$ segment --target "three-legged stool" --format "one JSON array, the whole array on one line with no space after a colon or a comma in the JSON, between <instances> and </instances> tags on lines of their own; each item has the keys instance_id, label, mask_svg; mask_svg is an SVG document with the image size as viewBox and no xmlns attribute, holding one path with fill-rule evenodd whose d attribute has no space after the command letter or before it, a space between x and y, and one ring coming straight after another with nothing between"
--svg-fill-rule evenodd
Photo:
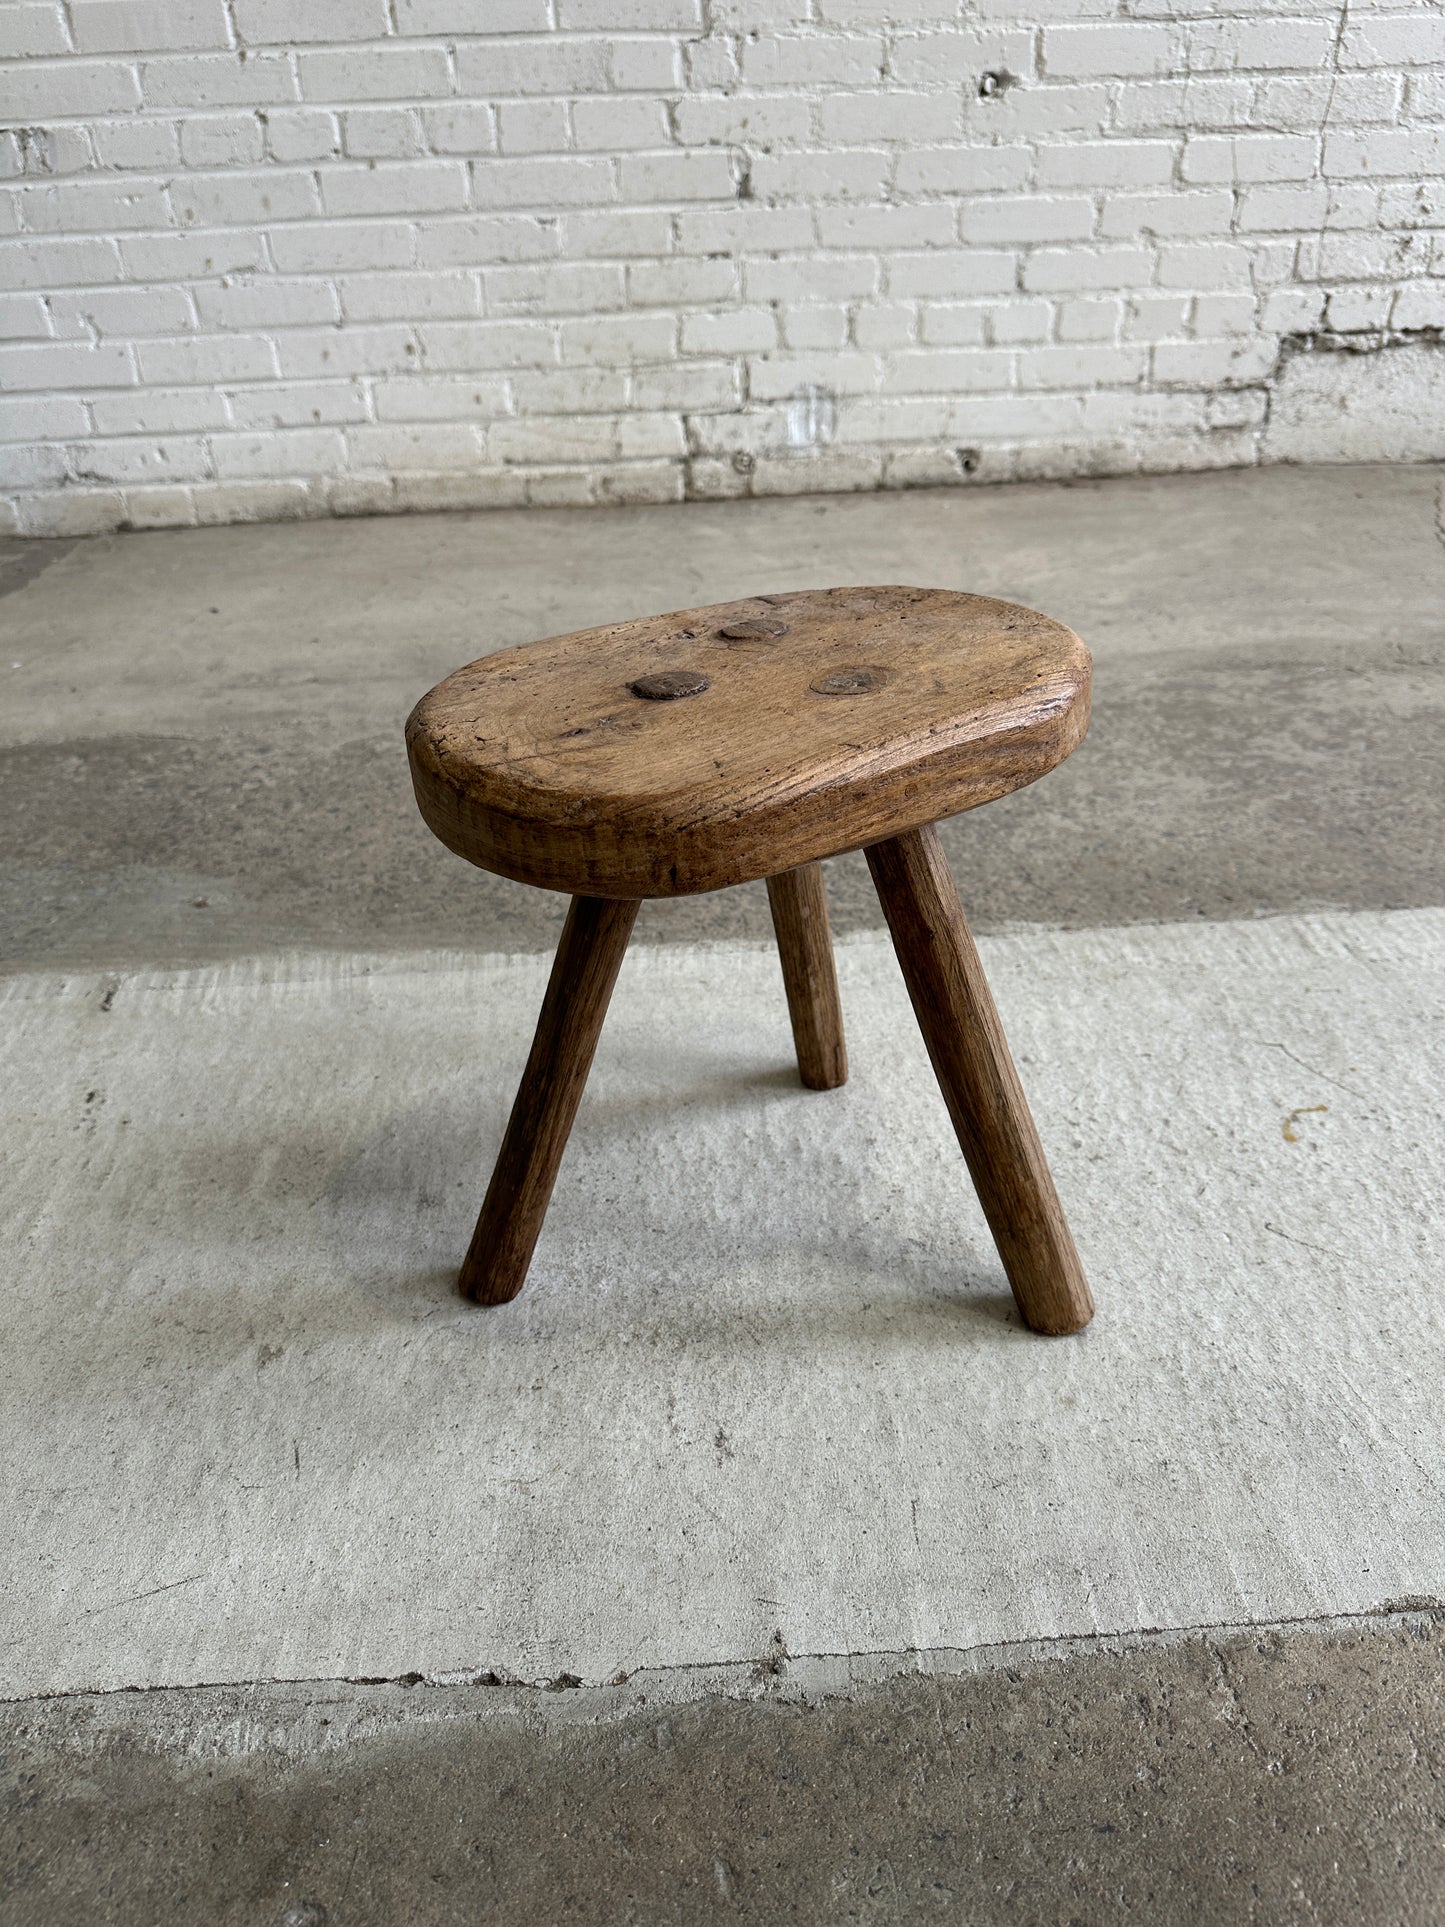
<instances>
[{"instance_id":1,"label":"three-legged stool","mask_svg":"<svg viewBox=\"0 0 1445 1927\"><path fill-rule=\"evenodd\" d=\"M530 1055L460 1279L467 1294L486 1305L507 1302L522 1288L641 898L680 896L766 878L803 1083L820 1090L843 1083L847 1066L820 859L864 849L934 1069L1021 1313L1035 1331L1069 1334L1089 1322L1094 1305L936 833L935 822L1030 783L1066 758L1086 733L1091 658L1069 629L1023 606L947 591L886 587L771 595L609 626L497 652L453 673L418 704L406 727L416 797L427 824L450 849L488 871L573 896Z\"/></svg>"}]
</instances>

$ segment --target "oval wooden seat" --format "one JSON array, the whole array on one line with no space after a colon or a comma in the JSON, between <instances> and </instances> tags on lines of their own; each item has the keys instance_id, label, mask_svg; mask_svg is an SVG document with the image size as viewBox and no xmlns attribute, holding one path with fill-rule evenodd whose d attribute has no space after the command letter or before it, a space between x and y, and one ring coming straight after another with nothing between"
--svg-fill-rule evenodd
<instances>
[{"instance_id":1,"label":"oval wooden seat","mask_svg":"<svg viewBox=\"0 0 1445 1927\"><path fill-rule=\"evenodd\" d=\"M821 1091L843 1084L848 1069L820 858L863 847L940 1087L1023 1316L1037 1331L1076 1332L1092 1317L1093 1302L933 824L1033 781L1070 754L1088 727L1090 655L1064 625L1012 603L940 590L875 586L768 595L594 629L502 651L455 672L416 705L406 729L420 812L439 839L474 865L573 896L525 1072L462 1271L463 1289L485 1304L508 1301L523 1285L641 898L678 896L766 877L802 1082Z\"/></svg>"},{"instance_id":2,"label":"oval wooden seat","mask_svg":"<svg viewBox=\"0 0 1445 1927\"><path fill-rule=\"evenodd\" d=\"M941 590L880 586L770 595L607 626L504 650L454 672L417 705L406 728L415 791L424 820L448 847L481 867L532 885L594 896L634 899L689 894L766 876L926 825L1031 782L1067 756L1087 729L1090 658L1080 639L1058 622L1016 604Z\"/></svg>"}]
</instances>

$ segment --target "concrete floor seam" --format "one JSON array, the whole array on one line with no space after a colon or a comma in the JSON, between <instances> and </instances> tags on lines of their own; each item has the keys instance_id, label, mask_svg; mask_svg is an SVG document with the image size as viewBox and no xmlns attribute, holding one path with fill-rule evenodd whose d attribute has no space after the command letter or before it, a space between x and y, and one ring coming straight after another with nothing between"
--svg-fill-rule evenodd
<instances>
[{"instance_id":1,"label":"concrete floor seam","mask_svg":"<svg viewBox=\"0 0 1445 1927\"><path fill-rule=\"evenodd\" d=\"M1303 1632L1331 1635L1429 1629L1445 1621L1445 1599L1418 1597L1358 1613L1304 1615L1159 1628L1146 1627L1100 1636L1059 1635L976 1647L791 1653L779 1661L772 1656L701 1661L640 1669L625 1681L590 1683L571 1678L526 1680L483 1667L471 1674L325 1675L302 1678L274 1676L72 1689L26 1695L0 1695L0 1707L24 1708L63 1703L145 1700L146 1696L250 1691L273 1688L307 1689L322 1692L344 1687L400 1689L421 1694L469 1689L479 1693L478 1705L509 1706L517 1695L538 1702L545 1695L549 1711L591 1719L599 1702L612 1714L625 1713L661 1690L673 1704L697 1697L824 1699L848 1695L861 1684L892 1676L951 1677L1047 1660L1149 1653L1192 1643ZM839 1667L866 1666L866 1675L845 1685L829 1681ZM702 1675L708 1680L703 1693L668 1694L668 1685L696 1680Z\"/></svg>"}]
</instances>

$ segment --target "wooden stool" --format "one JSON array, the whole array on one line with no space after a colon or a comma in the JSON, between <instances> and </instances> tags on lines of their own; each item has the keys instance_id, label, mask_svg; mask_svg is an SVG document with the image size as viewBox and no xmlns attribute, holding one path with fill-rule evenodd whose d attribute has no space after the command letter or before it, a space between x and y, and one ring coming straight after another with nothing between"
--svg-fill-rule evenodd
<instances>
[{"instance_id":1,"label":"wooden stool","mask_svg":"<svg viewBox=\"0 0 1445 1927\"><path fill-rule=\"evenodd\" d=\"M573 896L530 1055L462 1273L463 1290L485 1305L509 1301L522 1288L641 898L680 896L766 878L802 1081L817 1090L844 1083L846 1058L820 858L864 849L931 1060L1022 1315L1035 1331L1076 1332L1094 1313L1091 1296L933 824L1033 781L1067 757L1086 733L1091 657L1071 630L1025 607L970 595L897 586L769 595L599 628L501 651L455 672L419 702L406 727L416 798L427 824L450 849L486 870Z\"/></svg>"}]
</instances>

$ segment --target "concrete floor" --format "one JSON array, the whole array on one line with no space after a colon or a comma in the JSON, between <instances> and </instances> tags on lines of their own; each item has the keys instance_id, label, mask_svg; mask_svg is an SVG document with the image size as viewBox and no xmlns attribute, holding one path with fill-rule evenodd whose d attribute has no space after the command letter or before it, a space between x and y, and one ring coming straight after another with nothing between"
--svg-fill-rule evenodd
<instances>
[{"instance_id":1,"label":"concrete floor","mask_svg":"<svg viewBox=\"0 0 1445 1927\"><path fill-rule=\"evenodd\" d=\"M1441 1630L1414 1615L1376 1627L1212 1634L1173 1644L1006 1654L976 1673L809 1698L711 1699L619 1716L582 1694L536 1695L529 1706L477 1689L284 1685L42 1701L14 1714L8 1752L16 1803L7 1817L6 1919L16 1922L203 1922L212 1927L324 1927L324 1923L781 1922L960 1921L972 1927L1135 1921L1155 1927L1301 1922L1426 1926L1441 1919Z\"/></svg>"},{"instance_id":2,"label":"concrete floor","mask_svg":"<svg viewBox=\"0 0 1445 1927\"><path fill-rule=\"evenodd\" d=\"M10 1174L7 1229L23 1256L7 1304L11 1395L0 1409L0 1462L31 1501L13 1524L0 1626L0 1694L355 1676L608 1680L790 1654L965 1653L1014 1641L1366 1613L1399 1598L1445 1595L1437 1394L1445 1379L1445 1324L1431 1239L1445 1229L1445 911L1421 910L993 936L981 948L1102 1313L1077 1343L1040 1344L1018 1325L886 941L851 939L837 951L852 1068L846 1087L820 1096L797 1083L775 956L761 946L662 946L629 955L525 1294L490 1318L457 1298L454 1273L542 997L546 959L268 960L201 972L15 977L0 985L0 1131Z\"/></svg>"},{"instance_id":3,"label":"concrete floor","mask_svg":"<svg viewBox=\"0 0 1445 1927\"><path fill-rule=\"evenodd\" d=\"M1040 925L1098 933L1141 924L1139 956L1192 935L1147 926L1342 913L1342 955L1384 914L1442 905L1445 552L1436 471L1286 470L977 492L196 531L0 548L7 704L0 725L0 929L22 1003L81 994L60 979L89 972L120 1014L131 972L223 963L323 979L349 954L536 951L551 943L561 906L461 868L414 820L399 737L409 703L445 670L491 646L646 610L825 581L914 580L1013 595L1072 622L1097 652L1096 722L1087 746L1049 781L949 827L949 850L977 927L1015 932L1022 986ZM8 1621L13 1678L48 1652L48 1686L1 1704L0 1902L16 1923L626 1919L1439 1922L1445 1885L1445 1748L1438 1589L1414 1590L1440 1548L1441 1465L1424 1335L1376 1346L1367 1288L1356 1320L1279 1319L1270 1338L1289 1371L1338 1358L1339 1378L1281 1418L1280 1452L1336 1399L1359 1395L1360 1434L1388 1469L1387 1393L1421 1413L1415 1471L1365 1498L1335 1537L1398 1546L1401 1595L1322 1576L1314 1605L1221 1615L1217 1624L1118 1616L1116 1633L941 1651L776 1639L743 1665L645 1664L627 1684L462 1685L286 1676L219 1626L222 1688L173 1658L158 1635L183 1609L133 1614L132 1691L87 1692L114 1637L104 1619ZM1387 1176L1439 1151L1429 1094L1391 1102L1385 1062L1377 1139L1354 1143L1360 1198L1416 1255L1386 1280L1396 1312L1433 1316L1439 1231ZM78 1456L114 1467L121 1543L143 1539L166 1474L165 1401L140 1452L113 1425L135 1387L105 1375L107 1319L80 1377L56 1354ZM97 1560L60 1530L60 1446L51 1487L23 1479L25 1593L37 1576L83 1589ZM756 939L768 926L760 892L651 907L640 943ZM1098 1327L1063 1358L1087 1378L1122 1331L1154 1329L1114 1283ZM74 1279L117 1262L105 1197L94 1215L66 1212ZM863 939L880 924L858 864L830 865L837 925ZM6 1219L27 1266L37 1249L33 1174ZM533 1303L552 1352L567 1342L567 1292ZM149 1247L176 1256L174 1207L156 1190ZM1004 1623L1016 1572L1004 1536L989 1568ZM1345 1169L1300 1206L1350 1215ZM656 1347L656 1322L622 1298L619 1335ZM251 1393L220 1387L216 1421L244 1428ZM1363 980L1350 996L1403 1023L1393 991ZM264 1299L237 1285L235 1318L265 1325ZM1005 1413L1014 1349L987 1368ZM428 1458L415 1472L422 1509L443 1472ZM1290 1194L1261 1160L1261 1209ZM766 1547L773 1528L757 1517L737 1543ZM487 1079L486 1104L505 1108L507 1072ZM213 1008L217 978L201 975L196 1010ZM1424 1072L1397 1039L1401 1083ZM72 1328L99 1313L55 1300ZM426 1288L455 1323L439 1269ZM19 1121L19 1169L39 1169Z\"/></svg>"},{"instance_id":4,"label":"concrete floor","mask_svg":"<svg viewBox=\"0 0 1445 1927\"><path fill-rule=\"evenodd\" d=\"M1096 652L1094 720L1086 746L1046 783L954 821L945 837L976 927L1037 923L1080 927L1327 907L1384 909L1438 903L1445 806L1439 782L1445 576L1434 468L1257 471L997 489L593 511L517 512L187 531L0 546L6 701L0 723L0 965L14 969L198 963L273 949L547 948L560 927L561 904L480 872L466 878L418 820L398 742L411 703L446 671L494 647L648 611L826 582L914 581L1022 599L1072 624ZM767 935L762 887L645 909L638 942ZM829 879L837 929L881 926L862 860L842 860Z\"/></svg>"}]
</instances>

